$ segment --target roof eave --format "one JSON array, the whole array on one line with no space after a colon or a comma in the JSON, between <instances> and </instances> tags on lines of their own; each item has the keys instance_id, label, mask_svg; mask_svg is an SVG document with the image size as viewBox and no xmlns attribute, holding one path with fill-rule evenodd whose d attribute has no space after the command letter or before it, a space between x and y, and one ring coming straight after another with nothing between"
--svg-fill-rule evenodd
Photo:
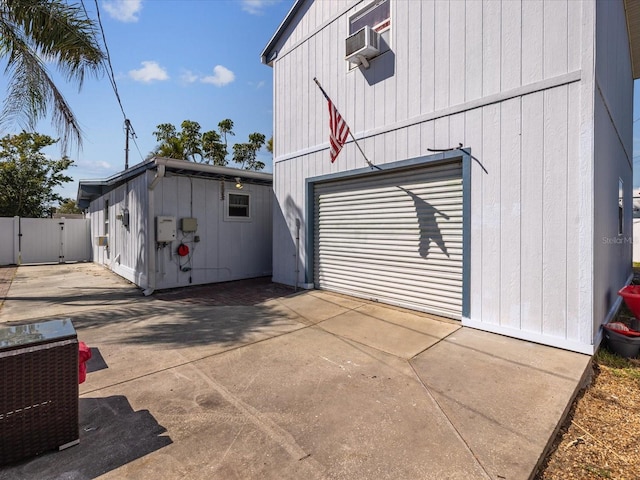
<instances>
[{"instance_id":1,"label":"roof eave","mask_svg":"<svg viewBox=\"0 0 640 480\"><path fill-rule=\"evenodd\" d=\"M625 15L627 24L630 51L633 80L640 78L640 3L636 0L624 0Z\"/></svg>"},{"instance_id":2,"label":"roof eave","mask_svg":"<svg viewBox=\"0 0 640 480\"><path fill-rule=\"evenodd\" d=\"M154 157L105 179L80 180L78 184L78 192L76 202L81 208L87 208L90 202L127 181L142 174L146 171L155 169L160 165L179 175L203 175L214 178L232 181L239 179L244 183L271 186L273 182L273 175L269 173L226 167L210 165L162 157Z\"/></svg>"},{"instance_id":3,"label":"roof eave","mask_svg":"<svg viewBox=\"0 0 640 480\"><path fill-rule=\"evenodd\" d=\"M286 16L264 49L261 55L261 63L269 66L273 66L273 62L277 56L277 51L274 57L272 53L276 44L279 40L285 30L289 25L296 14L304 2L304 0L296 0Z\"/></svg>"}]
</instances>

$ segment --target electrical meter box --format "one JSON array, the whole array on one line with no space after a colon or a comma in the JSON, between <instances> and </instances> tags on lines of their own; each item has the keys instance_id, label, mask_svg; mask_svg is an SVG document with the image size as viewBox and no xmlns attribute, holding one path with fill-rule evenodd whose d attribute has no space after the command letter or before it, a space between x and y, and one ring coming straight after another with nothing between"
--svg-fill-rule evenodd
<instances>
[{"instance_id":1,"label":"electrical meter box","mask_svg":"<svg viewBox=\"0 0 640 480\"><path fill-rule=\"evenodd\" d=\"M195 218L182 218L181 221L181 228L182 232L186 233L193 232L197 231L197 219Z\"/></svg>"},{"instance_id":2,"label":"electrical meter box","mask_svg":"<svg viewBox=\"0 0 640 480\"><path fill-rule=\"evenodd\" d=\"M167 216L156 216L156 242L160 243L173 242L176 238L176 221L175 217Z\"/></svg>"}]
</instances>

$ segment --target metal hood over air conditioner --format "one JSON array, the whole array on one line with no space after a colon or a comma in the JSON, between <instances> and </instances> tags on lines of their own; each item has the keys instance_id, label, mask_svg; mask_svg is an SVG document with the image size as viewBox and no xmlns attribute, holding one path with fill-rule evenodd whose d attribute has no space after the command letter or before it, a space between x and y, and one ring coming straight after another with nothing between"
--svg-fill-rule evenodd
<instances>
[{"instance_id":1,"label":"metal hood over air conditioner","mask_svg":"<svg viewBox=\"0 0 640 480\"><path fill-rule=\"evenodd\" d=\"M369 26L365 26L345 39L346 51L345 59L350 62L356 64L362 64L368 69L368 64L367 60L375 56L380 52L379 45L379 34L370 27Z\"/></svg>"}]
</instances>

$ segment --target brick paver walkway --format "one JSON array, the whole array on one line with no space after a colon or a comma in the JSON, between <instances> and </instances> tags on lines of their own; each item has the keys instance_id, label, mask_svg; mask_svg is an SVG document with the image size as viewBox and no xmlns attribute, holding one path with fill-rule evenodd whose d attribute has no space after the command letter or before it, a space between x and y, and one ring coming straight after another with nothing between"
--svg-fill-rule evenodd
<instances>
[{"instance_id":1,"label":"brick paver walkway","mask_svg":"<svg viewBox=\"0 0 640 480\"><path fill-rule=\"evenodd\" d=\"M180 301L185 303L217 306L254 305L271 299L289 295L295 292L293 287L271 282L270 277L259 278L219 283L179 288L155 292L154 297L160 300L171 301ZM0 266L0 309L6 297L18 266Z\"/></svg>"},{"instance_id":2,"label":"brick paver walkway","mask_svg":"<svg viewBox=\"0 0 640 480\"><path fill-rule=\"evenodd\" d=\"M171 301L180 301L185 303L218 306L253 305L275 298L293 294L295 288L281 284L272 283L269 277L250 279L186 287L155 292L154 297L160 300Z\"/></svg>"}]
</instances>

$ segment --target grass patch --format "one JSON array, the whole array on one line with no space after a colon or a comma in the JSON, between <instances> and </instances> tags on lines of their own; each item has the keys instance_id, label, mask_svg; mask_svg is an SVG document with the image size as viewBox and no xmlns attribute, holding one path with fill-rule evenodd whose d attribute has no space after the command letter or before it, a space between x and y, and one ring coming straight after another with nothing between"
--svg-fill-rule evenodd
<instances>
[{"instance_id":1,"label":"grass patch","mask_svg":"<svg viewBox=\"0 0 640 480\"><path fill-rule=\"evenodd\" d=\"M607 468L602 468L591 465L585 464L587 465L583 465L583 469L602 478L612 478L610 470L606 469Z\"/></svg>"},{"instance_id":2,"label":"grass patch","mask_svg":"<svg viewBox=\"0 0 640 480\"><path fill-rule=\"evenodd\" d=\"M595 359L598 365L607 367L611 370L613 374L619 377L631 378L640 381L640 360L637 359L625 358L611 352L605 348L601 348L596 355Z\"/></svg>"}]
</instances>

